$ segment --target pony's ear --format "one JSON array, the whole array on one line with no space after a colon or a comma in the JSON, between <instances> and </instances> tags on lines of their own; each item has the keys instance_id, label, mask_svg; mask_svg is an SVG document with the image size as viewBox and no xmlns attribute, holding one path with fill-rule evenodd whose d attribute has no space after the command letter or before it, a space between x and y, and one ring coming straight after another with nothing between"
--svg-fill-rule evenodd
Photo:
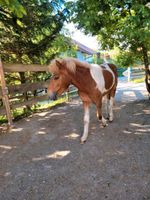
<instances>
[{"instance_id":1,"label":"pony's ear","mask_svg":"<svg viewBox=\"0 0 150 200\"><path fill-rule=\"evenodd\" d=\"M63 66L63 64L61 60L55 60L56 62L56 64L60 70Z\"/></svg>"}]
</instances>

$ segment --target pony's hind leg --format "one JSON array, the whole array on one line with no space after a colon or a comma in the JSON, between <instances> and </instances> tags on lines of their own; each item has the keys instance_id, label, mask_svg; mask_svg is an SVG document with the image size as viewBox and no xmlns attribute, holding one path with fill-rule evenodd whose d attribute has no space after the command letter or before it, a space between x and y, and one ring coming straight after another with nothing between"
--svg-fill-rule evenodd
<instances>
[{"instance_id":1,"label":"pony's hind leg","mask_svg":"<svg viewBox=\"0 0 150 200\"><path fill-rule=\"evenodd\" d=\"M105 105L106 119L110 120L109 119L109 99L110 101L109 95L107 95L103 97L105 100Z\"/></svg>"},{"instance_id":2,"label":"pony's hind leg","mask_svg":"<svg viewBox=\"0 0 150 200\"><path fill-rule=\"evenodd\" d=\"M113 111L114 97L109 94L107 95L106 106L106 110L107 118L111 123L113 120Z\"/></svg>"},{"instance_id":3,"label":"pony's hind leg","mask_svg":"<svg viewBox=\"0 0 150 200\"><path fill-rule=\"evenodd\" d=\"M102 125L104 128L107 124L107 120L103 117L102 112L102 98L99 103L98 101L97 105L96 103L97 111L97 116L100 121L101 119Z\"/></svg>"},{"instance_id":4,"label":"pony's hind leg","mask_svg":"<svg viewBox=\"0 0 150 200\"><path fill-rule=\"evenodd\" d=\"M110 122L112 122L114 118L113 110L114 102L114 98L116 90L116 88L115 86L107 96L107 100L108 114L108 118Z\"/></svg>"},{"instance_id":5,"label":"pony's hind leg","mask_svg":"<svg viewBox=\"0 0 150 200\"><path fill-rule=\"evenodd\" d=\"M114 117L113 112L113 111L114 97L110 97L109 104L109 121L112 122Z\"/></svg>"}]
</instances>

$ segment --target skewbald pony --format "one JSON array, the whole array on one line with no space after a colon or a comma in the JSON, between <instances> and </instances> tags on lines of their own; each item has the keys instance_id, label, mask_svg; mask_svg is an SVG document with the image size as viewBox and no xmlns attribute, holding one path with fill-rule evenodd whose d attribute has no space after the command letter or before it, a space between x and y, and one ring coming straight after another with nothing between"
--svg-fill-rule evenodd
<instances>
[{"instance_id":1,"label":"skewbald pony","mask_svg":"<svg viewBox=\"0 0 150 200\"><path fill-rule=\"evenodd\" d=\"M68 89L69 85L73 84L74 86L78 88L78 93L83 103L84 111L84 128L81 140L82 145L86 141L88 136L90 116L89 111L90 104L94 103L96 106L98 119L101 120L103 128L107 125L106 120L102 114L102 104L103 96L106 95L107 99L107 114L110 122L113 121L113 100L115 95L117 84L117 69L115 65L111 64L102 64L101 66L97 64L89 64L85 62L82 62L74 58L68 58L60 59L60 58L52 60L49 66L49 70L54 74L50 82L48 89L48 93L51 100L56 100L58 94L59 96Z\"/></svg>"}]
</instances>

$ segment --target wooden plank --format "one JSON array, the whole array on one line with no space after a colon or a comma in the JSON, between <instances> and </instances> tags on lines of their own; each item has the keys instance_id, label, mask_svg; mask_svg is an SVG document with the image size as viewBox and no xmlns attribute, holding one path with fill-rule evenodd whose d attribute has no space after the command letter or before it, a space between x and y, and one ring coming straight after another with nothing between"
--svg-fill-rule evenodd
<instances>
[{"instance_id":1,"label":"wooden plank","mask_svg":"<svg viewBox=\"0 0 150 200\"><path fill-rule=\"evenodd\" d=\"M22 93L20 94L30 91L32 92L38 89L44 89L48 87L49 81L49 80L47 81L40 82L34 83L28 83L17 85L12 86L14 85L12 85L8 86L8 90L10 95L14 95L18 93Z\"/></svg>"},{"instance_id":2,"label":"wooden plank","mask_svg":"<svg viewBox=\"0 0 150 200\"><path fill-rule=\"evenodd\" d=\"M10 107L9 101L7 93L7 89L5 80L4 73L1 60L0 58L0 78L2 89L2 97L3 103L5 107L7 115L8 123L9 126L13 125L12 124L12 117Z\"/></svg>"},{"instance_id":3,"label":"wooden plank","mask_svg":"<svg viewBox=\"0 0 150 200\"><path fill-rule=\"evenodd\" d=\"M25 102L11 104L11 108L12 110L18 108L25 107L26 105L30 105L30 106L35 104L40 101L48 100L48 96L46 95L44 95L39 97L33 98L30 100L23 101ZM6 115L6 111L4 106L0 107L0 115Z\"/></svg>"},{"instance_id":4,"label":"wooden plank","mask_svg":"<svg viewBox=\"0 0 150 200\"><path fill-rule=\"evenodd\" d=\"M27 65L29 64L9 64L5 63L3 64L4 72L28 72L26 71L35 72L42 72L49 71L48 68L48 66L47 65L31 64Z\"/></svg>"},{"instance_id":5,"label":"wooden plank","mask_svg":"<svg viewBox=\"0 0 150 200\"><path fill-rule=\"evenodd\" d=\"M29 100L24 101L24 102L11 104L11 110L18 108L25 107L26 105L30 105L30 106L35 104L39 102L40 101L48 100L48 95L47 94L42 96L41 96L33 98L32 98ZM0 107L0 115L6 115L6 111L4 106Z\"/></svg>"},{"instance_id":6,"label":"wooden plank","mask_svg":"<svg viewBox=\"0 0 150 200\"><path fill-rule=\"evenodd\" d=\"M15 108L23 107L27 105L31 105L35 104L40 101L47 100L48 100L48 95L47 94L45 95L33 98L31 100L27 100L23 102L15 104L13 104L11 105L12 109L17 109Z\"/></svg>"}]
</instances>

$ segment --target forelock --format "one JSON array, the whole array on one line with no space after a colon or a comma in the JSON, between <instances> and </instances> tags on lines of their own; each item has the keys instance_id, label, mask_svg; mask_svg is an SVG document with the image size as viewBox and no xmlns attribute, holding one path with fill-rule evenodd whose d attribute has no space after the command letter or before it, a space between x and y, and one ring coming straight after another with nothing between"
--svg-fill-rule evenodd
<instances>
[{"instance_id":1,"label":"forelock","mask_svg":"<svg viewBox=\"0 0 150 200\"><path fill-rule=\"evenodd\" d=\"M50 72L54 74L58 74L59 72L59 68L56 63L56 59L55 59L53 59L48 66ZM61 60L59 59L57 59L57 60Z\"/></svg>"},{"instance_id":2,"label":"forelock","mask_svg":"<svg viewBox=\"0 0 150 200\"><path fill-rule=\"evenodd\" d=\"M66 68L71 72L74 73L76 72L76 64L74 60L75 59L67 58L65 60L64 58Z\"/></svg>"}]
</instances>

